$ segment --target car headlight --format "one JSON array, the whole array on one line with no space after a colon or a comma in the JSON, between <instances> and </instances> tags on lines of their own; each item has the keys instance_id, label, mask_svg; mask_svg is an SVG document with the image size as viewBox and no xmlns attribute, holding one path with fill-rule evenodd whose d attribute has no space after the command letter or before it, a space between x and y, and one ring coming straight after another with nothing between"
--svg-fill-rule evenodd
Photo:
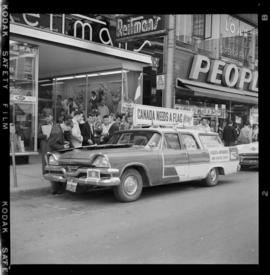
<instances>
[{"instance_id":1,"label":"car headlight","mask_svg":"<svg viewBox=\"0 0 270 275\"><path fill-rule=\"evenodd\" d=\"M50 154L48 158L48 164L51 165L58 165L59 163L58 164L58 159L56 155L52 154Z\"/></svg>"},{"instance_id":2,"label":"car headlight","mask_svg":"<svg viewBox=\"0 0 270 275\"><path fill-rule=\"evenodd\" d=\"M110 164L108 158L105 156L100 155L96 157L92 164L93 165L97 167L104 168L110 168Z\"/></svg>"}]
</instances>

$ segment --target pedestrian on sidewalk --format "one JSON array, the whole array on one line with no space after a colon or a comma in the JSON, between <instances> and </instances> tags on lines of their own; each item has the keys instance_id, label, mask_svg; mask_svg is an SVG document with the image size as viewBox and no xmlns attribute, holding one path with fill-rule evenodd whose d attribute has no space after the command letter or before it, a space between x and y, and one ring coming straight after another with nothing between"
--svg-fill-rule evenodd
<instances>
[{"instance_id":1,"label":"pedestrian on sidewalk","mask_svg":"<svg viewBox=\"0 0 270 275\"><path fill-rule=\"evenodd\" d=\"M73 126L72 116L66 114L63 118L63 122L60 125L62 129L64 137L64 142L68 144L69 144L69 148L72 148L73 146L71 140L71 133Z\"/></svg>"},{"instance_id":2,"label":"pedestrian on sidewalk","mask_svg":"<svg viewBox=\"0 0 270 275\"><path fill-rule=\"evenodd\" d=\"M244 124L244 126L240 131L240 133L238 139L238 143L241 144L247 144L252 142L252 131L250 125L250 124L247 120Z\"/></svg>"},{"instance_id":3,"label":"pedestrian on sidewalk","mask_svg":"<svg viewBox=\"0 0 270 275\"><path fill-rule=\"evenodd\" d=\"M254 142L258 141L259 129L259 128L258 124L253 124L252 131L252 142Z\"/></svg>"},{"instance_id":4,"label":"pedestrian on sidewalk","mask_svg":"<svg viewBox=\"0 0 270 275\"><path fill-rule=\"evenodd\" d=\"M40 141L40 150L42 162L42 174L45 174L45 167L47 163L46 156L47 151L48 153L48 138L49 138L53 123L52 109L47 109L43 109L42 114L42 118L41 122L39 126L38 133L38 138Z\"/></svg>"},{"instance_id":5,"label":"pedestrian on sidewalk","mask_svg":"<svg viewBox=\"0 0 270 275\"><path fill-rule=\"evenodd\" d=\"M75 111L74 114L74 116L72 120L73 122L72 134L71 139L72 144L74 148L77 148L82 146L83 138L81 134L80 126L79 125L83 120L83 112L81 111Z\"/></svg>"},{"instance_id":6,"label":"pedestrian on sidewalk","mask_svg":"<svg viewBox=\"0 0 270 275\"><path fill-rule=\"evenodd\" d=\"M196 126L196 129L203 132L211 132L211 129L209 125L208 120L206 118L201 118L200 123L200 124Z\"/></svg>"},{"instance_id":7,"label":"pedestrian on sidewalk","mask_svg":"<svg viewBox=\"0 0 270 275\"><path fill-rule=\"evenodd\" d=\"M236 142L237 138L237 134L236 130L233 126L233 121L231 120L229 120L223 131L223 137L224 145L227 146L234 146Z\"/></svg>"},{"instance_id":8,"label":"pedestrian on sidewalk","mask_svg":"<svg viewBox=\"0 0 270 275\"><path fill-rule=\"evenodd\" d=\"M84 146L93 145L95 142L94 135L95 121L95 117L96 117L94 113L89 113L87 121L82 125L81 129L81 133L83 137L83 140L82 145Z\"/></svg>"},{"instance_id":9,"label":"pedestrian on sidewalk","mask_svg":"<svg viewBox=\"0 0 270 275\"><path fill-rule=\"evenodd\" d=\"M52 110L46 110L43 112L44 122L39 127L38 138L40 139L40 143L42 162L42 172L43 176L46 172L45 167L47 164L47 153L50 152L56 151L69 148L69 144L64 142L64 134L61 126L55 122L53 121ZM63 192L64 188L64 186L60 184L55 182L51 182L52 194L58 194Z\"/></svg>"}]
</instances>

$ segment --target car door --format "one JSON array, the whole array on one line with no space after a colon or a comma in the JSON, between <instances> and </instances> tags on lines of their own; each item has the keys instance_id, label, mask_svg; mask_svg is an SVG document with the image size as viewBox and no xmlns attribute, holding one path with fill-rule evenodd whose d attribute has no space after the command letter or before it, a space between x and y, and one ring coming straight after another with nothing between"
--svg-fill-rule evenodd
<instances>
[{"instance_id":1,"label":"car door","mask_svg":"<svg viewBox=\"0 0 270 275\"><path fill-rule=\"evenodd\" d=\"M209 152L205 149L200 147L199 143L196 140L196 139L192 133L180 133L180 135L181 143L187 153L188 159L188 171L189 179L191 180L204 178L206 175L208 171L210 163L210 159Z\"/></svg>"},{"instance_id":2,"label":"car door","mask_svg":"<svg viewBox=\"0 0 270 275\"><path fill-rule=\"evenodd\" d=\"M162 148L163 168L163 183L170 183L177 182L186 181L188 177L188 158L187 151L182 148L180 142L178 133L164 133L163 140Z\"/></svg>"}]
</instances>

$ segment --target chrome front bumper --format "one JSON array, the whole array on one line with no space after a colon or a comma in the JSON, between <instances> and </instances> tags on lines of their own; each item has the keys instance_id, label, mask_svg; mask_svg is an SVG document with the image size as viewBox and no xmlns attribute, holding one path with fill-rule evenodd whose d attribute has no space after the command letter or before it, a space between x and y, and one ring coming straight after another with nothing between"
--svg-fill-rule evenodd
<instances>
[{"instance_id":1,"label":"chrome front bumper","mask_svg":"<svg viewBox=\"0 0 270 275\"><path fill-rule=\"evenodd\" d=\"M120 172L119 171L118 169L106 168L101 168L100 170L102 174L110 175L110 177L108 178L101 178L103 177L97 178L79 177L75 177L77 176L81 173L87 174L87 171L92 169L83 168L76 170L78 171L72 172L67 172L65 168L64 167L56 166L51 166L47 165L46 167L45 165L45 170L49 172L43 175L44 178L50 181L62 182L65 183L69 180L80 185L89 186L99 186L103 187L116 186L120 184L120 178L112 175Z\"/></svg>"}]
</instances>

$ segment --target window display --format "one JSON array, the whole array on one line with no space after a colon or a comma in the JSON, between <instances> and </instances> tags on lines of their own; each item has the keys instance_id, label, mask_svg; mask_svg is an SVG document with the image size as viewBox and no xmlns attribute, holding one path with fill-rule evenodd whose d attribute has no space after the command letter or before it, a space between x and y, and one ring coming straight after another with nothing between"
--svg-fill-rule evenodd
<instances>
[{"instance_id":1,"label":"window display","mask_svg":"<svg viewBox=\"0 0 270 275\"><path fill-rule=\"evenodd\" d=\"M10 122L15 124L15 134L14 138L15 142L15 153L24 153L36 151L35 133L36 123L37 91L37 75L36 71L37 67L36 65L37 61L38 49L37 47L29 44L15 41L10 41Z\"/></svg>"}]
</instances>

